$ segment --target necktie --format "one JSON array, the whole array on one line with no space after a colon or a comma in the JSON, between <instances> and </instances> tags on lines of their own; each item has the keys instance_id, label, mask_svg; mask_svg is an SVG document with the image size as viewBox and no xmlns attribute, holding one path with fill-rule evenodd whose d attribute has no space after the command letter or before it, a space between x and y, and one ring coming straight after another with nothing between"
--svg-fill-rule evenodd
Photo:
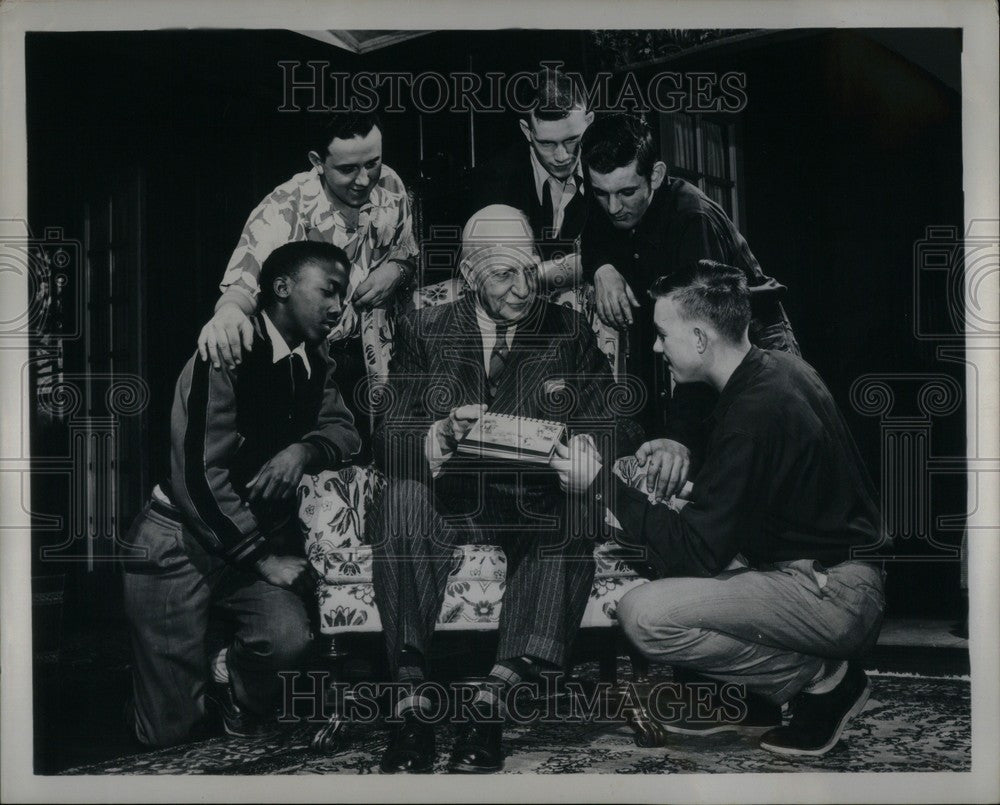
<instances>
[{"instance_id":1,"label":"necktie","mask_svg":"<svg viewBox=\"0 0 1000 805\"><path fill-rule=\"evenodd\" d=\"M543 238L550 238L554 235L555 225L555 216L551 182L555 181L551 177L546 179L543 184L542 217L542 232Z\"/></svg>"},{"instance_id":2,"label":"necktie","mask_svg":"<svg viewBox=\"0 0 1000 805\"><path fill-rule=\"evenodd\" d=\"M509 355L509 349L506 338L508 327L507 325L498 324L496 330L496 338L490 358L489 367L489 390L491 398L496 396L498 386L498 381L507 362Z\"/></svg>"},{"instance_id":3,"label":"necktie","mask_svg":"<svg viewBox=\"0 0 1000 805\"><path fill-rule=\"evenodd\" d=\"M305 365L302 357L299 353L293 352L289 355L291 367L291 374L293 386L292 392L293 398L301 394L307 382L308 378Z\"/></svg>"}]
</instances>

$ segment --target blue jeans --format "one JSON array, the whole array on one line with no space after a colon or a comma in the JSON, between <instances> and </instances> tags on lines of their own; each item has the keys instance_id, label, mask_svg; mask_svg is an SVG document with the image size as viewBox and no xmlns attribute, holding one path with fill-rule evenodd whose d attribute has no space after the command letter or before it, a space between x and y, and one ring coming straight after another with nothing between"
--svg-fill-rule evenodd
<instances>
[{"instance_id":1,"label":"blue jeans","mask_svg":"<svg viewBox=\"0 0 1000 805\"><path fill-rule=\"evenodd\" d=\"M134 522L128 541L147 550L145 559L131 559L124 563L124 603L130 627L134 658L133 689L137 738L148 746L166 746L185 741L203 721L210 660L207 643L210 610L219 608L235 622L235 638L228 648L227 666L239 703L253 714L270 714L278 688L277 670L296 670L311 643L311 628L304 602L296 593L268 584L256 575L230 566L204 551L180 520L170 517L170 507L149 503Z\"/></svg>"},{"instance_id":2,"label":"blue jeans","mask_svg":"<svg viewBox=\"0 0 1000 805\"><path fill-rule=\"evenodd\" d=\"M693 670L718 681L738 683L778 704L788 701L815 677L828 659L845 659L862 654L874 646L880 629L884 607L882 570L868 563L849 561L827 568L809 559L779 563L764 571L741 566L711 578L666 578L637 587L621 598L616 614L627 637L648 659Z\"/></svg>"}]
</instances>

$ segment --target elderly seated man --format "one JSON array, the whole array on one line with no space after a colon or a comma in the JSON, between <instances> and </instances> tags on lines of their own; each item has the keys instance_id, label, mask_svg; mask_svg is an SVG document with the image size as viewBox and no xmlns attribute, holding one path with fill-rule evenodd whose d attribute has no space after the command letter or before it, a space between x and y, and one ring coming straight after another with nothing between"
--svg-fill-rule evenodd
<instances>
[{"instance_id":1,"label":"elderly seated man","mask_svg":"<svg viewBox=\"0 0 1000 805\"><path fill-rule=\"evenodd\" d=\"M585 441L607 462L634 448L638 429L610 409L612 374L587 322L575 311L547 302L536 294L538 257L525 215L509 206L491 205L474 214L464 228L460 270L473 293L450 304L416 311L398 321L383 418L375 434L376 457L389 479L375 517L373 580L392 674L403 690L395 710L399 720L381 760L382 773L430 771L435 758L435 733L426 715L432 704L420 694L436 620L441 608L455 544L472 542L500 544L509 563L495 663L452 750L449 769L460 772L490 772L502 768L503 694L520 681L563 666L586 605L593 578L592 538L601 525L578 518L553 466L492 459L457 452L457 446L484 412L560 421L568 426L568 445L560 445L552 465L569 460Z\"/></svg>"}]
</instances>

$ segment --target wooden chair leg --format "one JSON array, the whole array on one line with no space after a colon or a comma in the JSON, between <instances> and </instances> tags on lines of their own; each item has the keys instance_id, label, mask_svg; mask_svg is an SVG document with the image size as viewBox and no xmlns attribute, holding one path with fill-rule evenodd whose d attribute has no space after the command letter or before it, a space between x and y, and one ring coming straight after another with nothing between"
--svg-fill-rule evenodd
<instances>
[{"instance_id":1,"label":"wooden chair leg","mask_svg":"<svg viewBox=\"0 0 1000 805\"><path fill-rule=\"evenodd\" d=\"M327 694L324 698L332 710L326 721L317 730L310 743L310 747L313 752L325 754L333 754L345 748L347 743L347 720L337 707L338 697L331 694L332 685L344 679L343 668L348 654L336 637L330 637L320 653L321 658L328 664L331 670L331 685L327 690Z\"/></svg>"},{"instance_id":2,"label":"wooden chair leg","mask_svg":"<svg viewBox=\"0 0 1000 805\"><path fill-rule=\"evenodd\" d=\"M649 662L640 652L630 645L627 650L629 655L632 667L632 677L634 682L646 682L649 680L650 668Z\"/></svg>"}]
</instances>

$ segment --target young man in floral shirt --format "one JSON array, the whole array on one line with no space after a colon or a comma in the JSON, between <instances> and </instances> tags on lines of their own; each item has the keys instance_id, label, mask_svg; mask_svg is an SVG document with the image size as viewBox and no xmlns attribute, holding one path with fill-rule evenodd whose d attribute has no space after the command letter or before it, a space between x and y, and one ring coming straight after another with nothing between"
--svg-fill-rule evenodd
<instances>
[{"instance_id":1,"label":"young man in floral shirt","mask_svg":"<svg viewBox=\"0 0 1000 805\"><path fill-rule=\"evenodd\" d=\"M273 190L250 215L220 284L221 294L212 319L203 327L197 345L202 358L217 367L235 367L253 343L249 316L256 310L260 267L272 250L287 242L307 239L332 243L347 252L351 265L342 320L328 337L345 397L365 438L370 428L365 392L355 387L371 378L386 378L392 333L387 311L397 292L407 287L414 276L417 246L412 229L412 216L405 186L394 170L382 163L382 132L376 113L345 112L331 115L318 135L316 148L307 153L313 169L296 175Z\"/></svg>"}]
</instances>

